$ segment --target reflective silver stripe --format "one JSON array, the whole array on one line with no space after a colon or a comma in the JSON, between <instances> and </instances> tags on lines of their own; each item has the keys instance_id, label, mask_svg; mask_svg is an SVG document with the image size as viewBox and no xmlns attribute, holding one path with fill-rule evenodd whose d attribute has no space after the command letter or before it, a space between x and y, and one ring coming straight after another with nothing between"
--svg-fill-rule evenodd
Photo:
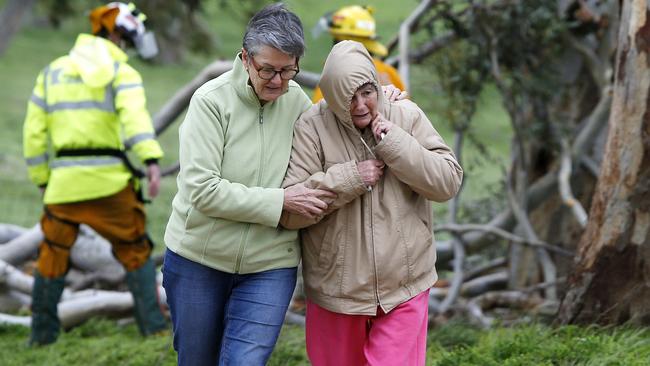
<instances>
[{"instance_id":1,"label":"reflective silver stripe","mask_svg":"<svg viewBox=\"0 0 650 366\"><path fill-rule=\"evenodd\" d=\"M115 93L117 93L120 91L128 89L137 88L142 88L144 84L140 83L130 83L128 84L124 84L120 85L115 88Z\"/></svg>"},{"instance_id":2,"label":"reflective silver stripe","mask_svg":"<svg viewBox=\"0 0 650 366\"><path fill-rule=\"evenodd\" d=\"M32 102L46 111L48 110L47 107L45 100L41 98L34 94L31 95L30 101Z\"/></svg>"},{"instance_id":3,"label":"reflective silver stripe","mask_svg":"<svg viewBox=\"0 0 650 366\"><path fill-rule=\"evenodd\" d=\"M68 160L58 159L50 163L50 168L54 169L59 168L65 167L80 166L96 166L109 165L122 164L122 159L115 157L98 157L96 158L80 159Z\"/></svg>"},{"instance_id":4,"label":"reflective silver stripe","mask_svg":"<svg viewBox=\"0 0 650 366\"><path fill-rule=\"evenodd\" d=\"M142 141L155 139L155 137L154 133L148 132L146 133L141 133L134 136L125 141L125 146L127 149L132 147L134 145Z\"/></svg>"},{"instance_id":5,"label":"reflective silver stripe","mask_svg":"<svg viewBox=\"0 0 650 366\"><path fill-rule=\"evenodd\" d=\"M109 112L115 112L113 101L113 93L112 88L110 84L108 84L105 89L105 96L103 101L87 100L68 102L66 101L58 102L48 106L48 112L53 112L63 110L93 109L97 109Z\"/></svg>"},{"instance_id":6,"label":"reflective silver stripe","mask_svg":"<svg viewBox=\"0 0 650 366\"><path fill-rule=\"evenodd\" d=\"M60 82L59 77L59 76L62 71L62 69L60 68L55 68L57 69L53 69L50 71L51 75L51 81L52 85L55 85L59 83Z\"/></svg>"},{"instance_id":7,"label":"reflective silver stripe","mask_svg":"<svg viewBox=\"0 0 650 366\"><path fill-rule=\"evenodd\" d=\"M49 114L49 107L47 101L47 86L48 82L47 79L49 75L50 66L48 64L43 71L44 76L43 77L43 99L45 107L44 108L47 114L48 112Z\"/></svg>"},{"instance_id":8,"label":"reflective silver stripe","mask_svg":"<svg viewBox=\"0 0 650 366\"><path fill-rule=\"evenodd\" d=\"M29 166L33 166L41 164L47 162L48 158L48 154L44 152L44 154L37 156L25 159L27 165Z\"/></svg>"}]
</instances>

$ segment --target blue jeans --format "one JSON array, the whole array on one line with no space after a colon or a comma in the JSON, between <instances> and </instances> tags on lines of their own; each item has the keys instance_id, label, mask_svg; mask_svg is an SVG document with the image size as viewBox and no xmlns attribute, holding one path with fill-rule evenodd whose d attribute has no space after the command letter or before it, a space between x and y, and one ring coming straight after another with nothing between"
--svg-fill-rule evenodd
<instances>
[{"instance_id":1,"label":"blue jeans","mask_svg":"<svg viewBox=\"0 0 650 366\"><path fill-rule=\"evenodd\" d=\"M265 365L277 340L296 282L296 268L278 269L249 274L233 274L220 271L200 264L167 250L165 255L163 267L163 286L166 292L174 332L173 345L178 354L178 365L248 365Z\"/></svg>"}]
</instances>

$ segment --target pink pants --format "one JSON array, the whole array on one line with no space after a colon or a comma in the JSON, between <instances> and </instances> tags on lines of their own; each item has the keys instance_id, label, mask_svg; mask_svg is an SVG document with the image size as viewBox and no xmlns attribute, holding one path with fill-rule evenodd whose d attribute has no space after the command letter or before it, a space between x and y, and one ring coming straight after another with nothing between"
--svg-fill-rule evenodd
<instances>
[{"instance_id":1,"label":"pink pants","mask_svg":"<svg viewBox=\"0 0 650 366\"><path fill-rule=\"evenodd\" d=\"M428 290L395 308L386 315L379 307L375 316L341 314L329 311L308 300L306 312L306 346L308 356L313 366L360 366L364 365L424 366L426 358L426 345L428 314Z\"/></svg>"}]
</instances>

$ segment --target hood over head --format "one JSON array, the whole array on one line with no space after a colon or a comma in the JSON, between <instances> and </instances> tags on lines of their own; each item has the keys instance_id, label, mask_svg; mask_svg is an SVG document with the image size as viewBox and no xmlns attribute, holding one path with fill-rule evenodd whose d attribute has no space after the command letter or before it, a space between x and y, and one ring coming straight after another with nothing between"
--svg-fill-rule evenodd
<instances>
[{"instance_id":1,"label":"hood over head","mask_svg":"<svg viewBox=\"0 0 650 366\"><path fill-rule=\"evenodd\" d=\"M334 45L325 63L319 84L321 90L329 108L333 111L339 121L349 128L354 128L350 114L350 105L355 92L358 88L367 83L371 83L377 88L378 102L378 112L385 114L384 109L387 104L384 94L378 81L377 72L371 57L363 44L355 41L342 41Z\"/></svg>"},{"instance_id":2,"label":"hood over head","mask_svg":"<svg viewBox=\"0 0 650 366\"><path fill-rule=\"evenodd\" d=\"M96 36L85 34L79 35L75 44L69 54L73 66L78 72L84 83L93 87L103 87L112 81L115 76L116 69L115 62L126 62L128 57L123 51L109 40Z\"/></svg>"}]
</instances>

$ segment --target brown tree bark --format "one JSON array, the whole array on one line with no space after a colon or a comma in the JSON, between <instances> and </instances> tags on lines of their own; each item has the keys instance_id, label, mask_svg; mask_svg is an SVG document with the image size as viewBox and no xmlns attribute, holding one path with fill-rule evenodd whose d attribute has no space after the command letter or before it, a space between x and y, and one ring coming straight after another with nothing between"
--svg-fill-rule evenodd
<instances>
[{"instance_id":1,"label":"brown tree bark","mask_svg":"<svg viewBox=\"0 0 650 366\"><path fill-rule=\"evenodd\" d=\"M624 0L622 9L618 40L613 101L609 120L610 128L604 158L590 212L588 224L579 244L576 268L569 281L569 289L561 305L558 318L559 323L582 323L619 324L628 322L636 324L650 324L650 92L650 0Z\"/></svg>"}]
</instances>

